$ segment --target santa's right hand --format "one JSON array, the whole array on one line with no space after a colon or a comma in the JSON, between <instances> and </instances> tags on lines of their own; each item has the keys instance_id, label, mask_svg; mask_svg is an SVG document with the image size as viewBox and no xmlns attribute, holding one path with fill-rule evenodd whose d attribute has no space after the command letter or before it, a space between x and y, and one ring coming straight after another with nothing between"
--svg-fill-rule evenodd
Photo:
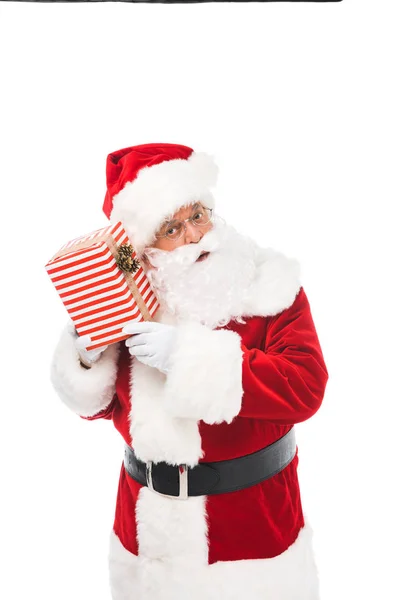
<instances>
[{"instance_id":1,"label":"santa's right hand","mask_svg":"<svg viewBox=\"0 0 400 600\"><path fill-rule=\"evenodd\" d=\"M78 353L79 357L81 361L85 366L90 368L100 357L104 351L108 346L107 345L88 351L86 349L91 343L91 339L90 335L79 336L76 330L73 322L72 321L68 323L68 329L73 338L75 347Z\"/></svg>"}]
</instances>

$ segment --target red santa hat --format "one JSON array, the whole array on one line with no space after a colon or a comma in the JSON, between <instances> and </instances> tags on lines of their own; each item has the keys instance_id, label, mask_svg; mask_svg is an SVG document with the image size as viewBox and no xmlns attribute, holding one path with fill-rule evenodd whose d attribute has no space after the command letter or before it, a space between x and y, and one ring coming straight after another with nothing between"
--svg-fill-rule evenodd
<instances>
[{"instance_id":1,"label":"red santa hat","mask_svg":"<svg viewBox=\"0 0 400 600\"><path fill-rule=\"evenodd\" d=\"M150 245L155 240L154 236L162 222L182 207L200 200L207 207L214 208L215 200L209 189L216 184L219 169L211 156L201 152L196 152L188 146L166 143L152 143L129 147L107 154L106 170L107 191L104 199L103 210L112 223L121 221L137 253L141 254L146 245Z\"/></svg>"}]
</instances>

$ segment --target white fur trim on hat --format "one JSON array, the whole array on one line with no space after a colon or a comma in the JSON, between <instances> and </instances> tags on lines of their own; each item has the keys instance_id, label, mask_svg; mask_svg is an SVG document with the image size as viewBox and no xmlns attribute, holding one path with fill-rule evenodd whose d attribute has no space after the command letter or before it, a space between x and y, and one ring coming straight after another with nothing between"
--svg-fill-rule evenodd
<instances>
[{"instance_id":1,"label":"white fur trim on hat","mask_svg":"<svg viewBox=\"0 0 400 600\"><path fill-rule=\"evenodd\" d=\"M123 189L116 194L113 199L113 208L110 215L110 221L114 223L121 221L137 253L141 254L146 245L151 244L154 240L154 235L165 218L171 216L182 207L196 201L200 201L210 208L214 208L215 202L210 190L216 184L218 173L218 168L212 157L206 153L194 152L186 159L173 159L154 165L140 169L136 178L131 182L126 183Z\"/></svg>"}]
</instances>

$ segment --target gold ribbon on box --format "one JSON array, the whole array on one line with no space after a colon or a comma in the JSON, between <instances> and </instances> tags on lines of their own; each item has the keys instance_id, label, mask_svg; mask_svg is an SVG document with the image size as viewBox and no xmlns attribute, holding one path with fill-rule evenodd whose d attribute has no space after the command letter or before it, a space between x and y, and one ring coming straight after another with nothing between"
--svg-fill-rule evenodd
<instances>
[{"instance_id":1,"label":"gold ribbon on box","mask_svg":"<svg viewBox=\"0 0 400 600\"><path fill-rule=\"evenodd\" d=\"M88 248L96 244L105 242L114 258L119 269L123 272L126 282L141 313L145 321L154 321L139 291L133 278L133 274L141 267L143 266L138 258L131 258L134 250L130 244L122 244L118 246L113 237L109 234L100 235L94 239L79 241L72 245L59 251L52 257L51 261L55 260L75 251Z\"/></svg>"}]
</instances>

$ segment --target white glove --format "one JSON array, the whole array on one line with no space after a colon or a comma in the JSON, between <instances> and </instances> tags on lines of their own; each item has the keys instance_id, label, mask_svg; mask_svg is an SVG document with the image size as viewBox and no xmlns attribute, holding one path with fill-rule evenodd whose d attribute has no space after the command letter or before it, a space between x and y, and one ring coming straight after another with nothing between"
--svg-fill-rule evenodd
<instances>
[{"instance_id":1,"label":"white glove","mask_svg":"<svg viewBox=\"0 0 400 600\"><path fill-rule=\"evenodd\" d=\"M137 357L142 363L156 368L163 373L167 373L170 370L169 359L177 338L177 330L175 326L168 325L155 322L136 322L132 321L123 328L122 332L126 334L134 334L125 340L125 344L129 349L130 354Z\"/></svg>"},{"instance_id":2,"label":"white glove","mask_svg":"<svg viewBox=\"0 0 400 600\"><path fill-rule=\"evenodd\" d=\"M68 322L68 329L74 340L74 344L77 351L80 359L83 364L90 368L100 357L108 345L101 347L88 351L85 348L91 344L91 339L90 335L79 336L72 321Z\"/></svg>"}]
</instances>

